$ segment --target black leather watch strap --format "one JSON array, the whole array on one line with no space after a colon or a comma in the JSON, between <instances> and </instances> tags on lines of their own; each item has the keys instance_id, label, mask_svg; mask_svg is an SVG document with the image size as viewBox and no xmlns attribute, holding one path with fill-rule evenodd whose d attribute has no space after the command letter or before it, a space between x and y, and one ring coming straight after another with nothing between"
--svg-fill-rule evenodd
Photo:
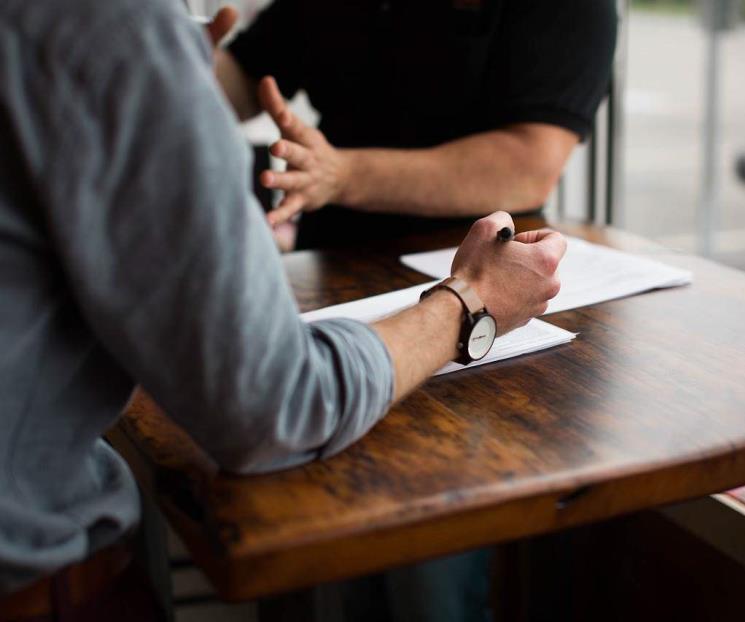
<instances>
[{"instance_id":1,"label":"black leather watch strap","mask_svg":"<svg viewBox=\"0 0 745 622\"><path fill-rule=\"evenodd\" d=\"M446 288L452 291L461 301L466 312L471 315L484 310L485 306L476 292L468 283L456 277L449 277L422 293L420 300L425 298L438 289Z\"/></svg>"},{"instance_id":2,"label":"black leather watch strap","mask_svg":"<svg viewBox=\"0 0 745 622\"><path fill-rule=\"evenodd\" d=\"M420 301L440 289L448 289L460 299L463 307L463 314L457 347L459 354L455 361L466 366L474 360L469 352L468 344L475 325L483 316L489 315L481 299L471 287L464 281L455 277L450 277L422 293Z\"/></svg>"}]
</instances>

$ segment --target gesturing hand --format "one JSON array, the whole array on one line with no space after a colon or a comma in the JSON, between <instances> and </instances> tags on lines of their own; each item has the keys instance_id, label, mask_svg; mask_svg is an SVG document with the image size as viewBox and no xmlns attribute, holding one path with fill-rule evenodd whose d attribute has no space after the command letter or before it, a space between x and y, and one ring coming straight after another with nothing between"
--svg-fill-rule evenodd
<instances>
[{"instance_id":1,"label":"gesturing hand","mask_svg":"<svg viewBox=\"0 0 745 622\"><path fill-rule=\"evenodd\" d=\"M211 22L206 25L207 32L213 47L216 48L222 40L236 24L239 18L239 14L236 8L229 6L224 6L214 16Z\"/></svg>"},{"instance_id":2,"label":"gesturing hand","mask_svg":"<svg viewBox=\"0 0 745 622\"><path fill-rule=\"evenodd\" d=\"M284 190L285 195L279 206L267 215L270 224L275 225L286 221L300 211L317 209L330 202L338 201L344 188L348 174L346 160L342 152L331 145L320 131L306 125L290 111L273 77L267 76L259 83L259 98L261 105L269 114L281 133L282 138L270 147L271 154L287 162L287 172L265 171L261 174L260 181L267 188Z\"/></svg>"},{"instance_id":3,"label":"gesturing hand","mask_svg":"<svg viewBox=\"0 0 745 622\"><path fill-rule=\"evenodd\" d=\"M502 243L496 241L497 233L503 227L515 228L511 217L506 212L497 212L477 221L472 227L455 256L451 270L452 274L468 282L477 292L489 311L496 318L499 336L525 324L532 318L543 314L547 307L547 302L557 294L560 288L560 283L556 275L557 267L566 250L566 240L557 232L546 229L521 233L511 242Z\"/></svg>"}]
</instances>

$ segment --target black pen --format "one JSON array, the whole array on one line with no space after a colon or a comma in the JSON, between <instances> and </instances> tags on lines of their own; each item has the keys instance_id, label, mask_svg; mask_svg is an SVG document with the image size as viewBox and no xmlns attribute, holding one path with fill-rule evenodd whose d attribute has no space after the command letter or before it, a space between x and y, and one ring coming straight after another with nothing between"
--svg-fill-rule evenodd
<instances>
[{"instance_id":1,"label":"black pen","mask_svg":"<svg viewBox=\"0 0 745 622\"><path fill-rule=\"evenodd\" d=\"M498 231L497 236L497 242L506 242L511 241L514 237L514 231L509 227L504 227Z\"/></svg>"}]
</instances>

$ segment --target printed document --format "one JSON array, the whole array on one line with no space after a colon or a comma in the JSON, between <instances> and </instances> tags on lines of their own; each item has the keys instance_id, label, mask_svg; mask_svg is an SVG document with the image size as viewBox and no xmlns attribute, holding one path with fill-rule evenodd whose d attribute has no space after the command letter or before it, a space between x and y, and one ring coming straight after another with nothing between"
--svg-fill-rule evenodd
<instances>
[{"instance_id":1,"label":"printed document","mask_svg":"<svg viewBox=\"0 0 745 622\"><path fill-rule=\"evenodd\" d=\"M640 293L654 289L681 286L692 282L691 272L668 266L655 260L567 236L567 252L559 267L558 275L561 281L561 291L549 304L546 314L554 313L599 303ZM457 248L450 248L437 251L404 255L400 260L407 266L430 276L440 279L450 276L450 267Z\"/></svg>"},{"instance_id":2,"label":"printed document","mask_svg":"<svg viewBox=\"0 0 745 622\"><path fill-rule=\"evenodd\" d=\"M437 282L437 281L412 287L304 313L301 317L308 322L324 319L344 317L370 323L416 304L422 292ZM496 339L489 353L481 360L470 364L468 368L534 352L569 342L574 339L575 334L540 320L533 319L526 325ZM465 368L458 363L450 362L434 375L449 373Z\"/></svg>"}]
</instances>

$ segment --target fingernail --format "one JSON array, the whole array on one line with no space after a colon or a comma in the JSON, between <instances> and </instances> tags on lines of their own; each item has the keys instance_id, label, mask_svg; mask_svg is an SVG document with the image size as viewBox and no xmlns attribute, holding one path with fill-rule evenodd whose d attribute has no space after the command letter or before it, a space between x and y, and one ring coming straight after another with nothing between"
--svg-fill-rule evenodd
<instances>
[{"instance_id":1,"label":"fingernail","mask_svg":"<svg viewBox=\"0 0 745 622\"><path fill-rule=\"evenodd\" d=\"M272 174L268 174L264 176L264 185L268 187L274 184L274 178Z\"/></svg>"}]
</instances>

